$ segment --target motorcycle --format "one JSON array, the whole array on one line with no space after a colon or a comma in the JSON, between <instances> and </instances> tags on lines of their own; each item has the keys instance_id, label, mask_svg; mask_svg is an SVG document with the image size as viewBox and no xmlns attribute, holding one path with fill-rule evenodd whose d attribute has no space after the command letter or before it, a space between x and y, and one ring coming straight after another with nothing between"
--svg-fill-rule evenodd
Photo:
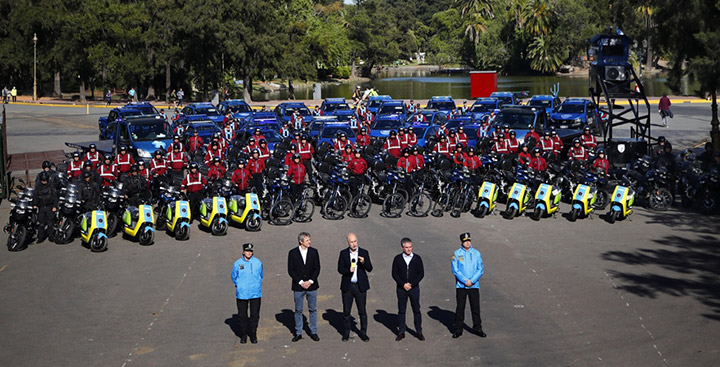
<instances>
[{"instance_id":1,"label":"motorcycle","mask_svg":"<svg viewBox=\"0 0 720 367\"><path fill-rule=\"evenodd\" d=\"M557 188L555 188L551 185L543 183L538 188L535 195L535 207L532 218L537 221L546 216L555 215L558 211L562 196L561 191Z\"/></svg>"},{"instance_id":2,"label":"motorcycle","mask_svg":"<svg viewBox=\"0 0 720 367\"><path fill-rule=\"evenodd\" d=\"M227 214L227 204L225 198L221 196L217 196L203 199L199 209L200 217L200 222L201 226L210 229L212 234L216 236L223 236L227 234L228 222L226 218Z\"/></svg>"},{"instance_id":3,"label":"motorcycle","mask_svg":"<svg viewBox=\"0 0 720 367\"><path fill-rule=\"evenodd\" d=\"M229 203L229 216L230 220L243 226L244 226L247 231L258 231L261 229L262 223L261 211L259 199L257 193L251 192L244 195L231 195Z\"/></svg>"},{"instance_id":4,"label":"motorcycle","mask_svg":"<svg viewBox=\"0 0 720 367\"><path fill-rule=\"evenodd\" d=\"M483 218L487 214L492 213L495 208L497 204L497 200L499 192L498 186L494 183L486 181L484 181L479 191L479 197L477 206L473 213L477 218Z\"/></svg>"},{"instance_id":5,"label":"motorcycle","mask_svg":"<svg viewBox=\"0 0 720 367\"><path fill-rule=\"evenodd\" d=\"M66 244L72 241L73 236L76 226L76 221L80 214L80 208L81 202L79 195L78 187L74 184L68 184L60 189L58 209L55 214L54 229L56 244Z\"/></svg>"},{"instance_id":6,"label":"motorcycle","mask_svg":"<svg viewBox=\"0 0 720 367\"><path fill-rule=\"evenodd\" d=\"M138 241L140 245L146 246L154 244L154 215L152 206L144 204L137 207L131 206L126 209L123 215L123 233L127 236Z\"/></svg>"},{"instance_id":7,"label":"motorcycle","mask_svg":"<svg viewBox=\"0 0 720 367\"><path fill-rule=\"evenodd\" d=\"M573 222L578 218L587 217L591 215L594 210L594 206L597 198L597 189L593 187L582 184L578 184L573 195L572 205L572 209L569 215L569 220Z\"/></svg>"},{"instance_id":8,"label":"motorcycle","mask_svg":"<svg viewBox=\"0 0 720 367\"><path fill-rule=\"evenodd\" d=\"M172 233L177 240L187 240L190 236L190 226L191 214L189 202L185 198L183 194L174 186L166 186L161 188L161 192L156 210L158 220L158 224L157 228L164 228L168 233Z\"/></svg>"},{"instance_id":9,"label":"motorcycle","mask_svg":"<svg viewBox=\"0 0 720 367\"><path fill-rule=\"evenodd\" d=\"M607 214L608 222L612 224L617 220L627 218L632 212L632 207L634 202L635 192L632 188L618 185L613 192L610 206L610 210Z\"/></svg>"},{"instance_id":10,"label":"motorcycle","mask_svg":"<svg viewBox=\"0 0 720 367\"><path fill-rule=\"evenodd\" d=\"M35 232L37 220L37 212L33 206L33 189L18 185L17 188L22 191L18 194L18 199L10 199L10 208L9 222L4 228L4 232L8 233L7 246L9 251L14 252L23 250L27 248L28 235L32 236L32 233Z\"/></svg>"},{"instance_id":11,"label":"motorcycle","mask_svg":"<svg viewBox=\"0 0 720 367\"><path fill-rule=\"evenodd\" d=\"M105 211L101 210L96 210L82 214L80 220L80 237L82 242L88 245L93 252L101 252L107 250L108 245L107 226L107 215Z\"/></svg>"}]
</instances>

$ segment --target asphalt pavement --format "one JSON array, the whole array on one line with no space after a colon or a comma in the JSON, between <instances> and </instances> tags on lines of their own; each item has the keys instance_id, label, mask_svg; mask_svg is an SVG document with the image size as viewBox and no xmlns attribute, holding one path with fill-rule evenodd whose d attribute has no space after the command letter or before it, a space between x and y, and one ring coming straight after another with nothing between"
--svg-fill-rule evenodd
<instances>
[{"instance_id":1,"label":"asphalt pavement","mask_svg":"<svg viewBox=\"0 0 720 367\"><path fill-rule=\"evenodd\" d=\"M666 212L653 212L640 208L627 220L610 225L598 216L572 223L561 215L535 222L523 216L510 221L494 214L481 220L466 214L461 217L382 219L376 205L368 218L327 221L316 213L313 222L282 227L265 224L257 234L232 227L226 237L214 237L193 225L190 241L178 242L159 231L155 245L144 247L119 237L111 238L108 252L92 253L77 240L67 245L37 244L20 253L0 252L0 366L274 366L297 365L334 366L346 364L432 366L717 366L720 362L717 336L720 331L720 228L717 217L708 217L674 208ZM90 109L91 115L75 108L15 106L8 107L9 152L63 148L64 137L86 140L96 134L96 118L108 110ZM364 343L355 335L345 344L341 340L342 316L337 259L348 232L357 233L360 246L369 250L374 266L368 298L370 343ZM292 294L286 268L287 251L297 245L296 235L307 230L320 254L322 266L318 304L320 343L305 338L292 344ZM458 235L467 231L473 234L473 244L482 253L486 272L480 282L483 326L489 337L482 339L467 332L459 339L450 338L454 309L454 282L450 268L451 253L459 246ZM400 238L413 238L415 251L425 259L426 275L420 286L425 342L410 337L395 343L397 305L390 267L393 256L400 252ZM258 345L240 344L234 328L235 301L230 272L244 242L253 242L265 269ZM669 139L691 147L709 135L709 105L677 106L670 128L663 129ZM0 223L7 223L8 204L0 205Z\"/></svg>"}]
</instances>

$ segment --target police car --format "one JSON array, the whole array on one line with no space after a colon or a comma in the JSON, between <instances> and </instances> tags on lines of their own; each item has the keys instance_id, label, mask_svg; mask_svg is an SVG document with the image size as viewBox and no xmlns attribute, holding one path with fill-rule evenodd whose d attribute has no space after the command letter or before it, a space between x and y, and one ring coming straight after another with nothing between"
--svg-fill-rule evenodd
<instances>
[{"instance_id":1,"label":"police car","mask_svg":"<svg viewBox=\"0 0 720 367\"><path fill-rule=\"evenodd\" d=\"M205 115L211 120L220 126L224 121L224 117L216 107L209 102L201 102L199 103L192 103L184 107L181 111L181 113L187 116L196 115Z\"/></svg>"},{"instance_id":2,"label":"police car","mask_svg":"<svg viewBox=\"0 0 720 367\"><path fill-rule=\"evenodd\" d=\"M561 103L560 99L556 96L550 95L533 95L527 103L528 106L539 108L544 108L547 114L549 115L555 112Z\"/></svg>"},{"instance_id":3,"label":"police car","mask_svg":"<svg viewBox=\"0 0 720 367\"><path fill-rule=\"evenodd\" d=\"M374 114L376 114L379 109L381 104L386 101L390 101L392 100L391 96L387 95L380 95L376 96L373 96L369 97L367 105L367 109Z\"/></svg>"},{"instance_id":4,"label":"police car","mask_svg":"<svg viewBox=\"0 0 720 367\"><path fill-rule=\"evenodd\" d=\"M344 98L326 98L322 103L320 109L323 113L323 116L332 116L336 117L340 121L346 121L350 119L355 113L350 107Z\"/></svg>"},{"instance_id":5,"label":"police car","mask_svg":"<svg viewBox=\"0 0 720 367\"><path fill-rule=\"evenodd\" d=\"M492 97L488 98L478 98L473 104L470 108L467 114L468 115L472 116L473 120L481 120L484 116L488 115L501 107L501 101L497 98Z\"/></svg>"},{"instance_id":6,"label":"police car","mask_svg":"<svg viewBox=\"0 0 720 367\"><path fill-rule=\"evenodd\" d=\"M376 118L373 122L370 127L370 133L369 133L371 140L382 139L386 138L392 130L398 131L400 128L405 126L404 122L396 115L389 115L385 116L380 116Z\"/></svg>"},{"instance_id":7,"label":"police car","mask_svg":"<svg viewBox=\"0 0 720 367\"><path fill-rule=\"evenodd\" d=\"M376 118L380 117L389 116L395 116L403 122L407 120L408 115L406 106L402 100L392 100L390 101L384 101L381 105L376 114Z\"/></svg>"},{"instance_id":8,"label":"police car","mask_svg":"<svg viewBox=\"0 0 720 367\"><path fill-rule=\"evenodd\" d=\"M99 135L99 140L114 139L115 127L109 128L109 125L119 120L123 120L140 117L149 117L144 114L142 110L131 107L118 107L120 108L115 108L110 111L107 117L101 117L98 119Z\"/></svg>"},{"instance_id":9,"label":"police car","mask_svg":"<svg viewBox=\"0 0 720 367\"><path fill-rule=\"evenodd\" d=\"M446 115L453 111L457 109L455 102L451 96L433 96L428 102L426 109L435 109L446 114Z\"/></svg>"},{"instance_id":10,"label":"police car","mask_svg":"<svg viewBox=\"0 0 720 367\"><path fill-rule=\"evenodd\" d=\"M438 131L440 128L439 124L438 125L414 126L412 127L417 138L417 145L425 147L432 142L436 142L437 140L436 136Z\"/></svg>"},{"instance_id":11,"label":"police car","mask_svg":"<svg viewBox=\"0 0 720 367\"><path fill-rule=\"evenodd\" d=\"M317 142L318 145L325 142L332 144L338 133L342 132L346 134L348 140L354 144L356 136L355 132L351 129L347 123L343 122L324 122L320 131L313 139Z\"/></svg>"},{"instance_id":12,"label":"police car","mask_svg":"<svg viewBox=\"0 0 720 367\"><path fill-rule=\"evenodd\" d=\"M129 108L133 109L138 110L144 115L155 115L159 114L159 111L149 102L129 102L123 107L125 108Z\"/></svg>"},{"instance_id":13,"label":"police car","mask_svg":"<svg viewBox=\"0 0 720 367\"><path fill-rule=\"evenodd\" d=\"M225 116L228 112L232 112L233 118L241 120L245 120L253 116L253 111L250 105L242 99L230 99L221 102L218 107L219 112Z\"/></svg>"},{"instance_id":14,"label":"police car","mask_svg":"<svg viewBox=\"0 0 720 367\"><path fill-rule=\"evenodd\" d=\"M553 126L560 129L568 128L575 129L582 129L585 125L589 125L592 128L596 128L599 117L597 109L593 102L589 100L580 98L566 98L556 112L550 115L550 121Z\"/></svg>"},{"instance_id":15,"label":"police car","mask_svg":"<svg viewBox=\"0 0 720 367\"><path fill-rule=\"evenodd\" d=\"M425 109L416 112L410 115L407 120L407 124L415 126L426 125L443 125L447 120L447 115L443 112L436 110L429 110Z\"/></svg>"},{"instance_id":16,"label":"police car","mask_svg":"<svg viewBox=\"0 0 720 367\"><path fill-rule=\"evenodd\" d=\"M202 138L205 143L209 142L215 133L221 133L221 130L214 121L210 119L205 115L192 115L190 116L184 116L180 119L185 123L185 128L184 135L188 137L193 135L191 131L194 130L198 132L198 136ZM177 127L177 123L172 125L173 130Z\"/></svg>"},{"instance_id":17,"label":"police car","mask_svg":"<svg viewBox=\"0 0 720 367\"><path fill-rule=\"evenodd\" d=\"M528 95L526 92L494 92L489 96L492 98L497 98L500 102L500 106L507 105L520 105L521 101L519 97Z\"/></svg>"},{"instance_id":18,"label":"police car","mask_svg":"<svg viewBox=\"0 0 720 367\"><path fill-rule=\"evenodd\" d=\"M303 118L306 125L314 120L314 116L312 116L311 112L305 104L300 102L285 102L276 106L274 111L278 121L282 122L286 121L291 122L293 114L298 111Z\"/></svg>"},{"instance_id":19,"label":"police car","mask_svg":"<svg viewBox=\"0 0 720 367\"><path fill-rule=\"evenodd\" d=\"M462 126L466 135L468 139L468 146L475 146L477 139L477 131L482 125L478 123L474 123L473 119L469 116L458 116L460 117L453 118L447 121L447 122L444 126L445 130L449 132L451 129L457 132L460 126Z\"/></svg>"}]
</instances>

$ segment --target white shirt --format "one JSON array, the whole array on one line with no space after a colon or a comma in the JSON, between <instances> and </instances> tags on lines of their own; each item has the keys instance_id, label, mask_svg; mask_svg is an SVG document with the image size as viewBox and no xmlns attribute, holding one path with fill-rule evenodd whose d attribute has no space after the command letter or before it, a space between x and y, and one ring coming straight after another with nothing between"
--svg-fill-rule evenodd
<instances>
[{"instance_id":1,"label":"white shirt","mask_svg":"<svg viewBox=\"0 0 720 367\"><path fill-rule=\"evenodd\" d=\"M308 249L303 247L304 246L299 246L299 250L304 264L306 264L306 261ZM297 283L299 284L302 284L305 280L301 280ZM313 280L309 280L309 281L312 285L314 282Z\"/></svg>"},{"instance_id":2,"label":"white shirt","mask_svg":"<svg viewBox=\"0 0 720 367\"><path fill-rule=\"evenodd\" d=\"M350 256L351 262L352 264L354 259L355 266L356 265L351 278L351 283L357 283L358 279L357 274L357 269L359 265L358 253L358 249L354 251L350 250Z\"/></svg>"},{"instance_id":3,"label":"white shirt","mask_svg":"<svg viewBox=\"0 0 720 367\"><path fill-rule=\"evenodd\" d=\"M409 254L411 255L405 255L407 254L403 253L403 259L408 267L409 267L409 264L413 257L413 253Z\"/></svg>"}]
</instances>

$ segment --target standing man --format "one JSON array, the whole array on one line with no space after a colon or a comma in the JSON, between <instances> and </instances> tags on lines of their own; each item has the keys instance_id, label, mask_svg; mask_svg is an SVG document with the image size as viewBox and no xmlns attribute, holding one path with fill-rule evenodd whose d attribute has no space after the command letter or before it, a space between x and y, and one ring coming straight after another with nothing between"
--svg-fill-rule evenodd
<instances>
[{"instance_id":1,"label":"standing man","mask_svg":"<svg viewBox=\"0 0 720 367\"><path fill-rule=\"evenodd\" d=\"M411 306L414 316L414 324L418 339L424 342L425 338L422 332L422 327L419 282L424 278L424 269L421 257L413 252L412 240L408 237L401 239L402 253L397 255L393 260L391 274L397 285L396 293L398 301L399 332L396 338L396 342L405 338L406 324L406 312L408 299L410 299Z\"/></svg>"},{"instance_id":2,"label":"standing man","mask_svg":"<svg viewBox=\"0 0 720 367\"><path fill-rule=\"evenodd\" d=\"M301 232L298 236L298 240L299 246L289 251L288 258L288 273L292 280L292 284L291 288L294 294L295 314L294 313L295 327L295 335L291 341L296 342L302 338L303 324L303 306L304 298L307 299L309 315L309 320L310 338L315 341L320 341L317 332L317 290L319 287L318 279L320 271L320 265L319 254L317 250L311 247L311 238L309 233L305 232Z\"/></svg>"},{"instance_id":3,"label":"standing man","mask_svg":"<svg viewBox=\"0 0 720 367\"><path fill-rule=\"evenodd\" d=\"M184 92L182 88L180 88L176 94L177 100L177 107L182 107L183 103L184 96Z\"/></svg>"},{"instance_id":4,"label":"standing man","mask_svg":"<svg viewBox=\"0 0 720 367\"><path fill-rule=\"evenodd\" d=\"M673 115L670 109L671 103L670 99L667 97L667 93L663 93L663 96L660 98L658 106L658 112L659 112L663 122L663 127L668 127L668 117L672 118Z\"/></svg>"},{"instance_id":5,"label":"standing man","mask_svg":"<svg viewBox=\"0 0 720 367\"><path fill-rule=\"evenodd\" d=\"M456 309L453 338L457 338L461 336L463 332L466 298L469 298L474 333L483 338L487 336L482 329L480 313L479 280L484 273L482 258L480 252L472 247L470 232L460 234L461 247L455 251L452 260L452 271L456 281Z\"/></svg>"},{"instance_id":6,"label":"standing man","mask_svg":"<svg viewBox=\"0 0 720 367\"><path fill-rule=\"evenodd\" d=\"M360 329L359 338L365 342L369 341L367 334L366 292L370 288L367 273L372 271L372 264L367 250L358 247L358 241L355 234L349 233L347 237L348 248L342 250L339 255L338 264L338 272L342 275L341 279L340 288L342 293L343 313L345 326L345 330L342 337L342 341L348 341L351 328L350 316L353 300L356 302L360 319Z\"/></svg>"},{"instance_id":7,"label":"standing man","mask_svg":"<svg viewBox=\"0 0 720 367\"><path fill-rule=\"evenodd\" d=\"M17 89L14 85L10 92L12 97L12 101L13 103L17 102Z\"/></svg>"},{"instance_id":8,"label":"standing man","mask_svg":"<svg viewBox=\"0 0 720 367\"><path fill-rule=\"evenodd\" d=\"M261 304L263 272L263 266L261 261L253 256L254 251L254 247L252 243L244 243L242 257L234 263L231 277L236 288L236 301L238 312L241 335L241 344L246 344L248 335L252 344L257 344L257 329L259 321L259 313ZM249 318L248 315L248 307L249 309Z\"/></svg>"}]
</instances>

